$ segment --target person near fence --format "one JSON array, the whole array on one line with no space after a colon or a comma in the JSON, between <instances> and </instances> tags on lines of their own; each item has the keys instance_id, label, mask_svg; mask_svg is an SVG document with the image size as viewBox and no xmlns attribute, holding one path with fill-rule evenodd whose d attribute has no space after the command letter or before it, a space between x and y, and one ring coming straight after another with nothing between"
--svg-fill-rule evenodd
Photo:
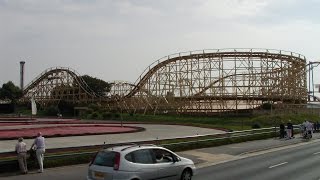
<instances>
[{"instance_id":1,"label":"person near fence","mask_svg":"<svg viewBox=\"0 0 320 180\"><path fill-rule=\"evenodd\" d=\"M34 141L33 144L32 144L30 149L32 149L35 145L36 151L36 156L38 161L39 167L39 168L38 172L41 173L43 172L43 164L45 149L45 138L43 137L41 132L40 131L37 135L37 136Z\"/></svg>"},{"instance_id":2,"label":"person near fence","mask_svg":"<svg viewBox=\"0 0 320 180\"><path fill-rule=\"evenodd\" d=\"M299 126L300 132L300 136L303 137L304 136L305 128L305 121L303 124L302 122Z\"/></svg>"},{"instance_id":3,"label":"person near fence","mask_svg":"<svg viewBox=\"0 0 320 180\"><path fill-rule=\"evenodd\" d=\"M284 138L285 136L285 127L283 122L281 122L280 127L280 139Z\"/></svg>"},{"instance_id":4,"label":"person near fence","mask_svg":"<svg viewBox=\"0 0 320 180\"><path fill-rule=\"evenodd\" d=\"M18 140L18 142L15 147L15 152L17 153L17 157L21 173L23 174L27 174L28 173L27 164L27 160L26 162L27 156L27 151L26 144L27 143L23 142L23 138L21 136Z\"/></svg>"},{"instance_id":5,"label":"person near fence","mask_svg":"<svg viewBox=\"0 0 320 180\"><path fill-rule=\"evenodd\" d=\"M312 123L308 121L306 121L306 133L312 134L311 135L312 138L313 128L314 128L313 123Z\"/></svg>"},{"instance_id":6,"label":"person near fence","mask_svg":"<svg viewBox=\"0 0 320 180\"><path fill-rule=\"evenodd\" d=\"M292 125L291 120L289 120L287 124L287 138L290 139L294 137L293 134L293 123Z\"/></svg>"}]
</instances>

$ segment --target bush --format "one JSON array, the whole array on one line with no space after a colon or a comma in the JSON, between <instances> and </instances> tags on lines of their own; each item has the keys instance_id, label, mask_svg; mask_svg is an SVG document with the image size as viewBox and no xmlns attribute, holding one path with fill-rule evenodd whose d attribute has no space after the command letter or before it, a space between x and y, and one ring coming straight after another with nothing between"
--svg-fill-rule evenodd
<instances>
[{"instance_id":1,"label":"bush","mask_svg":"<svg viewBox=\"0 0 320 180\"><path fill-rule=\"evenodd\" d=\"M254 129L258 129L262 127L261 126L260 123L256 122L252 125L253 130Z\"/></svg>"},{"instance_id":2,"label":"bush","mask_svg":"<svg viewBox=\"0 0 320 180\"><path fill-rule=\"evenodd\" d=\"M120 114L119 113L115 113L114 116L116 119L120 118Z\"/></svg>"},{"instance_id":3,"label":"bush","mask_svg":"<svg viewBox=\"0 0 320 180\"><path fill-rule=\"evenodd\" d=\"M98 112L94 112L91 114L92 116L91 115L92 119L97 119L99 115L99 113Z\"/></svg>"},{"instance_id":4,"label":"bush","mask_svg":"<svg viewBox=\"0 0 320 180\"><path fill-rule=\"evenodd\" d=\"M94 110L90 108L86 110L87 115L88 114L92 114L94 111Z\"/></svg>"},{"instance_id":5,"label":"bush","mask_svg":"<svg viewBox=\"0 0 320 180\"><path fill-rule=\"evenodd\" d=\"M267 110L271 110L271 108L274 109L274 108L273 104L269 103L266 103L262 104L262 109Z\"/></svg>"},{"instance_id":6,"label":"bush","mask_svg":"<svg viewBox=\"0 0 320 180\"><path fill-rule=\"evenodd\" d=\"M105 119L110 119L112 116L113 115L109 112L106 112L102 113L102 118Z\"/></svg>"},{"instance_id":7,"label":"bush","mask_svg":"<svg viewBox=\"0 0 320 180\"><path fill-rule=\"evenodd\" d=\"M73 104L69 102L67 102L63 100L61 100L58 105L58 108L59 112L65 116L73 116L74 110L74 104Z\"/></svg>"},{"instance_id":8,"label":"bush","mask_svg":"<svg viewBox=\"0 0 320 180\"><path fill-rule=\"evenodd\" d=\"M46 108L44 112L46 114L44 115L51 116L56 116L59 111L58 107L54 106L50 106Z\"/></svg>"},{"instance_id":9,"label":"bush","mask_svg":"<svg viewBox=\"0 0 320 180\"><path fill-rule=\"evenodd\" d=\"M93 110L94 111L98 111L99 110L99 106L96 104L90 104L88 107L88 108Z\"/></svg>"},{"instance_id":10,"label":"bush","mask_svg":"<svg viewBox=\"0 0 320 180\"><path fill-rule=\"evenodd\" d=\"M92 119L92 114L87 114L86 117L86 119Z\"/></svg>"}]
</instances>

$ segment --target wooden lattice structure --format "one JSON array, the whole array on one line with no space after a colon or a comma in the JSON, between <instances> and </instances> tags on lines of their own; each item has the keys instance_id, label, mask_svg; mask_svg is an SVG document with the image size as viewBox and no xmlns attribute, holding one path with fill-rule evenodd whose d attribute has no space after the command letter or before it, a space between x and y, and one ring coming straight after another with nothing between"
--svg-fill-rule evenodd
<instances>
[{"instance_id":1,"label":"wooden lattice structure","mask_svg":"<svg viewBox=\"0 0 320 180\"><path fill-rule=\"evenodd\" d=\"M94 102L98 100L99 98L88 86L84 81L79 74L75 71L69 68L60 67L51 68L47 69L38 76L35 80L28 84L24 90L23 89L24 96L23 100L28 101L33 97L39 105L46 106L52 104L58 104L61 100L72 103L77 104L83 103Z\"/></svg>"},{"instance_id":2,"label":"wooden lattice structure","mask_svg":"<svg viewBox=\"0 0 320 180\"><path fill-rule=\"evenodd\" d=\"M34 96L37 101L43 104L51 102L56 102L62 99L68 101L75 103L82 102L100 102L111 110L114 109L128 112L143 113L193 113L191 114L204 113L209 114L235 112L250 110L261 107L264 103L270 103L275 104L279 107L282 105L305 105L308 99L306 73L306 61L305 57L299 54L291 52L277 50L255 49L221 49L217 50L205 50L174 54L160 59L151 64L140 76L135 83L131 83L118 81L111 83L111 91L107 93L107 97L99 97L94 94L78 74L68 68L55 68L49 69L44 72L27 86L24 90L26 100Z\"/></svg>"},{"instance_id":3,"label":"wooden lattice structure","mask_svg":"<svg viewBox=\"0 0 320 180\"><path fill-rule=\"evenodd\" d=\"M130 93L135 86L135 85L129 82L123 81L111 81L113 82L108 82L111 86L111 88L107 95L108 96L112 98L117 98L115 97L121 98Z\"/></svg>"},{"instance_id":4,"label":"wooden lattice structure","mask_svg":"<svg viewBox=\"0 0 320 180\"><path fill-rule=\"evenodd\" d=\"M175 54L163 58L151 64L135 83L135 87L125 96L120 101L121 109L130 110L135 112L170 113L210 113L231 112L259 108L263 103L284 104L305 104L307 100L306 69L306 59L302 55L290 52L275 50L247 49L222 49L218 50L207 50Z\"/></svg>"}]
</instances>

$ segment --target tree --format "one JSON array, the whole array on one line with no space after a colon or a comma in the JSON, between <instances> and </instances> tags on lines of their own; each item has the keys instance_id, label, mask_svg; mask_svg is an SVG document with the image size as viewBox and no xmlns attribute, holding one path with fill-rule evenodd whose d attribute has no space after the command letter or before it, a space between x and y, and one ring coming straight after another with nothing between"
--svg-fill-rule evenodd
<instances>
[{"instance_id":1,"label":"tree","mask_svg":"<svg viewBox=\"0 0 320 180\"><path fill-rule=\"evenodd\" d=\"M22 90L18 87L14 85L12 81L10 81L2 85L2 88L0 88L0 99L7 99L11 100L12 103L14 103L20 98L21 98L23 94Z\"/></svg>"},{"instance_id":2,"label":"tree","mask_svg":"<svg viewBox=\"0 0 320 180\"><path fill-rule=\"evenodd\" d=\"M97 94L101 96L105 96L107 91L108 92L109 92L111 88L111 85L108 83L100 79L92 77L88 75L83 75L85 76L81 76L81 77L87 84L90 88L92 90Z\"/></svg>"}]
</instances>

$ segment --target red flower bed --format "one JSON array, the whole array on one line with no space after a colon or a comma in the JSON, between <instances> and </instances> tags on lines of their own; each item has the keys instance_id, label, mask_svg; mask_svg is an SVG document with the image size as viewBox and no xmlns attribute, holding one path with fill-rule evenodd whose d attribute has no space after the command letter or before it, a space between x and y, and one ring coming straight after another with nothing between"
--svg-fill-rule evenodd
<instances>
[{"instance_id":1,"label":"red flower bed","mask_svg":"<svg viewBox=\"0 0 320 180\"><path fill-rule=\"evenodd\" d=\"M10 130L0 130L0 139L15 139L19 137L30 138L35 137L38 132L42 132L45 138L46 137L59 137L64 136L85 135L107 134L117 133L121 133L132 132L143 130L141 128L128 126L121 127L119 126L94 125L88 125L74 126L70 125L72 126L62 126L64 127L59 126L53 127L31 128L12 129Z\"/></svg>"}]
</instances>

